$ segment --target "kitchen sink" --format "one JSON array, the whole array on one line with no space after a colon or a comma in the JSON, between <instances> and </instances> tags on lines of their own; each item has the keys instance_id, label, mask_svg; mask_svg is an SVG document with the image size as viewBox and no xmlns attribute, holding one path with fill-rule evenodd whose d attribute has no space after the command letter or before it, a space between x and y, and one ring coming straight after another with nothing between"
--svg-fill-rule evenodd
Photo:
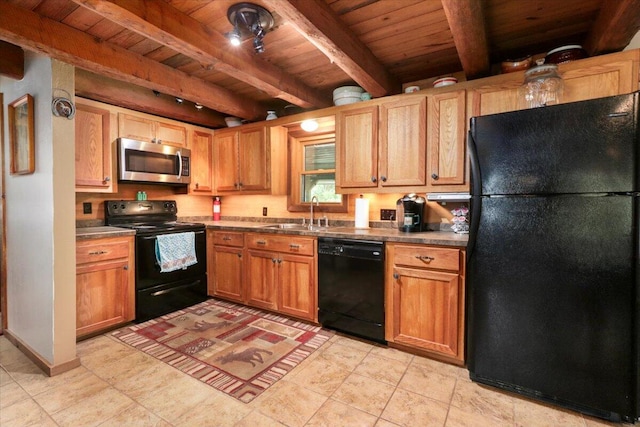
<instances>
[{"instance_id":1,"label":"kitchen sink","mask_svg":"<svg viewBox=\"0 0 640 427\"><path fill-rule=\"evenodd\" d=\"M280 229L304 231L325 231L329 228L313 225L315 226L310 226L306 224L294 223L279 223L275 224L271 224L263 226L260 228L271 229Z\"/></svg>"}]
</instances>

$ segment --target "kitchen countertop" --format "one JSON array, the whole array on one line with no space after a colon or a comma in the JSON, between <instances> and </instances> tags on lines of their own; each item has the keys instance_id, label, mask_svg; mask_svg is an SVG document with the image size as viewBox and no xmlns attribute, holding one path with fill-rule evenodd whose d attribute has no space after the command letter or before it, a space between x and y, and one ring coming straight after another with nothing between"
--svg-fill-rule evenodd
<instances>
[{"instance_id":1,"label":"kitchen countertop","mask_svg":"<svg viewBox=\"0 0 640 427\"><path fill-rule=\"evenodd\" d=\"M96 226L94 227L84 227L76 228L76 240L83 240L103 238L111 237L126 236L135 236L135 230L117 227L109 226Z\"/></svg>"},{"instance_id":2,"label":"kitchen countertop","mask_svg":"<svg viewBox=\"0 0 640 427\"><path fill-rule=\"evenodd\" d=\"M326 230L318 231L264 228L270 223L260 222L230 221L203 221L208 229L234 231L279 234L288 234L306 236L357 239L377 241L399 242L460 247L467 247L468 234L458 234L448 231L432 231L413 233L402 232L394 228L373 228L361 229L353 227L330 227Z\"/></svg>"},{"instance_id":3,"label":"kitchen countertop","mask_svg":"<svg viewBox=\"0 0 640 427\"><path fill-rule=\"evenodd\" d=\"M346 226L338 226L316 231L293 229L282 229L264 228L271 223L244 221L201 221L208 229L245 232L256 232L274 234L285 234L318 237L327 237L376 241L398 242L457 247L467 247L468 235L464 234L458 234L448 231L433 231L413 233L406 233L393 228L372 228L362 229ZM122 236L135 236L135 230L110 226L95 226L93 227L76 227L76 240L82 240Z\"/></svg>"}]
</instances>

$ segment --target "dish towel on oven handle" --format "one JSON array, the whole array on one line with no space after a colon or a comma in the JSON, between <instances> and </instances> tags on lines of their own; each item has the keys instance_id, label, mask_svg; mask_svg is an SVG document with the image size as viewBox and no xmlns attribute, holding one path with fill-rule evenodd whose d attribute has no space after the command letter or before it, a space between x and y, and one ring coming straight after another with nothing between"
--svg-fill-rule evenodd
<instances>
[{"instance_id":1,"label":"dish towel on oven handle","mask_svg":"<svg viewBox=\"0 0 640 427\"><path fill-rule=\"evenodd\" d=\"M155 249L157 261L162 273L186 268L197 263L195 248L195 232L186 232L184 233L179 233L161 234L156 236L156 242Z\"/></svg>"}]
</instances>

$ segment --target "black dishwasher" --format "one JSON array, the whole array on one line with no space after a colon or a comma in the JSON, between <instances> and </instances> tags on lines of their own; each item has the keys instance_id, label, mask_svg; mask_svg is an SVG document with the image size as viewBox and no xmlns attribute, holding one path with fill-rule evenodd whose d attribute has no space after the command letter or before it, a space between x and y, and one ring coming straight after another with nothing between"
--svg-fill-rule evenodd
<instances>
[{"instance_id":1,"label":"black dishwasher","mask_svg":"<svg viewBox=\"0 0 640 427\"><path fill-rule=\"evenodd\" d=\"M318 238L318 276L319 322L325 327L380 343L386 344L384 333L384 242L327 238Z\"/></svg>"}]
</instances>

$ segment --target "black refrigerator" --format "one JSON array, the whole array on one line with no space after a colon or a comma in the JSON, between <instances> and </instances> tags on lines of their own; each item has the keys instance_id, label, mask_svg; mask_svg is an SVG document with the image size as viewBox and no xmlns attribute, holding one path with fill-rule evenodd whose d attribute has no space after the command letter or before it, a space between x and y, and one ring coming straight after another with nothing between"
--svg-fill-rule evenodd
<instances>
[{"instance_id":1,"label":"black refrigerator","mask_svg":"<svg viewBox=\"0 0 640 427\"><path fill-rule=\"evenodd\" d=\"M468 142L471 165L471 212L467 272L467 359L471 380L610 420L635 420L639 415L640 316L639 263L640 168L639 164L638 93L472 118Z\"/></svg>"}]
</instances>

